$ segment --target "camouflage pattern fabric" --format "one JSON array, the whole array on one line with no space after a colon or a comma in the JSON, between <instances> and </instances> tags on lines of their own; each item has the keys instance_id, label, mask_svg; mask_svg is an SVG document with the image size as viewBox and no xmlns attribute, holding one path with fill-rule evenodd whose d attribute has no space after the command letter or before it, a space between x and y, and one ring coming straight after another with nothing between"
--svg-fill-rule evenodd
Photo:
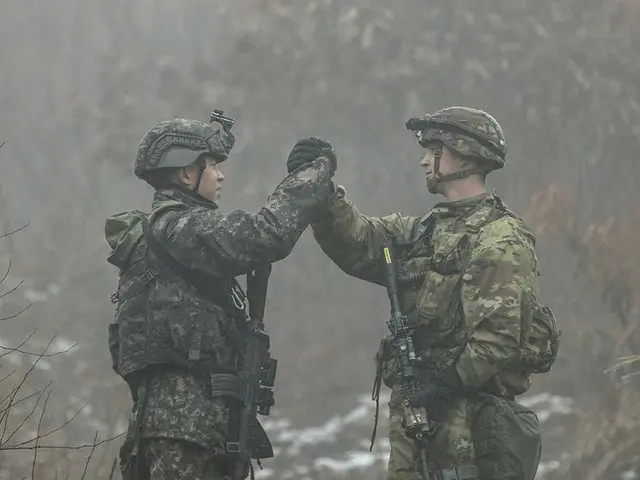
<instances>
[{"instance_id":1,"label":"camouflage pattern fabric","mask_svg":"<svg viewBox=\"0 0 640 480\"><path fill-rule=\"evenodd\" d=\"M145 134L140 143L134 164L134 174L140 178L144 179L147 173L157 169L175 167L184 167L195 162L199 155L208 154L216 158L219 163L228 157L235 143L235 137L229 130L225 130L220 123L214 122L209 124L197 120L185 119L173 119L160 122L153 127Z\"/></svg>"},{"instance_id":2,"label":"camouflage pattern fabric","mask_svg":"<svg viewBox=\"0 0 640 480\"><path fill-rule=\"evenodd\" d=\"M478 404L474 399L464 397L455 400L451 405L445 421L440 425L434 438L430 439L428 455L428 464L431 471L440 470L457 466L474 464L475 458L474 446L471 432L476 408ZM415 461L417 453L414 441L406 437L404 430L401 391L393 389L389 407L389 437L391 450L388 465L388 480L423 480L417 471Z\"/></svg>"},{"instance_id":3,"label":"camouflage pattern fabric","mask_svg":"<svg viewBox=\"0 0 640 480\"><path fill-rule=\"evenodd\" d=\"M229 480L230 477L226 475L226 466L224 460L199 446L187 442L158 438L142 441L142 452L149 465L149 480Z\"/></svg>"},{"instance_id":4,"label":"camouflage pattern fabric","mask_svg":"<svg viewBox=\"0 0 640 480\"><path fill-rule=\"evenodd\" d=\"M119 344L113 348L117 372L124 377L150 364L186 362L196 337L199 361L224 370L235 369L232 339L234 326L224 309L211 298L202 295L181 277L163 268L150 252L142 238L141 219L147 214L137 211L127 211L115 215L107 220L105 228L107 240L113 250L107 261L121 268L118 290L116 321ZM178 190L168 189L156 191L148 219L153 233L179 263L200 273L231 278L248 272L266 263L275 262L287 256L308 224L327 203L330 192L330 160L323 157L289 175L275 190L257 215L238 209L225 215L213 203ZM150 317L153 325L146 325Z\"/></svg>"},{"instance_id":5,"label":"camouflage pattern fabric","mask_svg":"<svg viewBox=\"0 0 640 480\"><path fill-rule=\"evenodd\" d=\"M219 397L213 398L210 394L210 388L203 377L199 378L191 374L179 372L169 372L153 375L149 380L145 404L141 418L140 438L166 438L177 439L198 444L214 455L225 455L223 446L226 439L226 426L229 419L229 410L226 405L226 399Z\"/></svg>"},{"instance_id":6,"label":"camouflage pattern fabric","mask_svg":"<svg viewBox=\"0 0 640 480\"><path fill-rule=\"evenodd\" d=\"M162 438L190 442L214 454L224 454L228 414L224 401L210 397L210 386L198 375L194 376L171 366L207 371L236 372L241 348L236 320L216 300L216 296L204 294L181 276L163 266L147 246L143 236L142 219L147 217L154 235L177 262L193 271L212 276L231 278L286 257L310 222L326 208L331 190L331 160L321 157L286 177L277 187L257 214L237 210L225 215L219 211L216 204L175 187L156 191L150 214L130 210L115 215L106 220L105 233L112 250L108 261L120 269L115 320L109 327L111 352L115 371L135 385L145 388L144 402L137 402L130 419L130 430L122 457L126 464L128 455L134 455L140 438ZM216 478L195 476L169 478Z\"/></svg>"},{"instance_id":7,"label":"camouflage pattern fabric","mask_svg":"<svg viewBox=\"0 0 640 480\"><path fill-rule=\"evenodd\" d=\"M474 328L472 335L462 350L455 365L468 398L454 400L446 421L441 425L428 453L430 469L437 470L474 463L474 451L470 432L476 406L472 393L482 388L498 389L500 394L515 395L525 392L530 387L530 375L520 367L522 324L530 320L536 290L537 260L534 251L534 238L525 224L505 207L498 196L487 194L456 202L437 204L426 217L410 217L397 214L381 217L364 216L353 204L337 194L326 215L313 224L314 235L324 252L347 274L382 285L384 281L380 247L391 238L406 245L398 251L402 307L414 332L413 337L425 381L435 372L446 367L463 344L470 329ZM389 467L389 479L416 478L413 469L413 444L403 435L399 391L392 359L387 359L383 367L384 383L393 389L390 404L390 439L392 448ZM416 242L423 235L427 241Z\"/></svg>"},{"instance_id":8,"label":"camouflage pattern fabric","mask_svg":"<svg viewBox=\"0 0 640 480\"><path fill-rule=\"evenodd\" d=\"M427 114L422 117L409 119L406 124L407 128L416 132L419 144L424 147L434 141L441 142L464 157L479 159L488 167L487 171L505 167L506 143L502 128L492 115L482 110L468 107L454 106L439 110L432 114Z\"/></svg>"}]
</instances>

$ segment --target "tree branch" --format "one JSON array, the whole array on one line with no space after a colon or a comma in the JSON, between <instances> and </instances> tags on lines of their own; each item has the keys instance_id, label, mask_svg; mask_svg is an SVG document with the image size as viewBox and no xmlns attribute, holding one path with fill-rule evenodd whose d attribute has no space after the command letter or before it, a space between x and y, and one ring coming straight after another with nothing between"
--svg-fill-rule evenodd
<instances>
[{"instance_id":1,"label":"tree branch","mask_svg":"<svg viewBox=\"0 0 640 480\"><path fill-rule=\"evenodd\" d=\"M20 281L16 286L6 292L2 294L0 294L0 299L1 299L14 292L24 283L24 281Z\"/></svg>"},{"instance_id":2,"label":"tree branch","mask_svg":"<svg viewBox=\"0 0 640 480\"><path fill-rule=\"evenodd\" d=\"M70 446L48 445L39 445L37 448L41 450L79 450L96 447L112 441L126 434L126 431L98 442L94 444L86 444ZM21 450L31 450L37 447L33 446L20 446L20 444L4 447L2 451Z\"/></svg>"},{"instance_id":3,"label":"tree branch","mask_svg":"<svg viewBox=\"0 0 640 480\"><path fill-rule=\"evenodd\" d=\"M14 407L27 400L36 396L45 390L51 385L51 381L50 380L43 388L32 393L18 400L13 402L12 405ZM6 395L0 402L0 405L6 401L8 399L10 395Z\"/></svg>"},{"instance_id":4,"label":"tree branch","mask_svg":"<svg viewBox=\"0 0 640 480\"><path fill-rule=\"evenodd\" d=\"M9 259L9 260L6 272L0 280L0 284L4 282L8 276L10 272L12 265L11 259Z\"/></svg>"},{"instance_id":5,"label":"tree branch","mask_svg":"<svg viewBox=\"0 0 640 480\"><path fill-rule=\"evenodd\" d=\"M43 355L38 353L26 351L19 348L20 346L14 348L12 347L5 347L0 344L0 349L6 350L7 353L0 354L0 358L13 352L17 352L23 354L31 356L42 356L42 358L48 358L53 357L67 353L77 346L79 342L76 342L66 349L61 351Z\"/></svg>"},{"instance_id":6,"label":"tree branch","mask_svg":"<svg viewBox=\"0 0 640 480\"><path fill-rule=\"evenodd\" d=\"M4 321L13 319L15 318L24 312L32 306L32 304L30 304L18 312L7 317L4 317L0 318L0 321Z\"/></svg>"},{"instance_id":7,"label":"tree branch","mask_svg":"<svg viewBox=\"0 0 640 480\"><path fill-rule=\"evenodd\" d=\"M0 239L2 239L8 237L17 233L27 228L30 224L30 222L28 222L28 223L19 228L4 234L0 234Z\"/></svg>"},{"instance_id":8,"label":"tree branch","mask_svg":"<svg viewBox=\"0 0 640 480\"><path fill-rule=\"evenodd\" d=\"M74 421L77 416L83 411L87 404L85 404L73 414L71 418L67 420L57 427L52 430L48 431L40 436L40 439L47 437L58 431L62 429ZM38 439L35 437L30 439L14 444L10 447L4 447L4 444L0 445L0 450L8 450L13 448L11 447L23 446L33 442Z\"/></svg>"},{"instance_id":9,"label":"tree branch","mask_svg":"<svg viewBox=\"0 0 640 480\"><path fill-rule=\"evenodd\" d=\"M51 390L49 390L46 398L44 402L42 410L38 423L36 437L39 438L42 422L44 416L46 411L46 407L50 396ZM32 466L32 480L35 480L35 472L37 460L38 445L38 441L36 439L36 447L34 451Z\"/></svg>"},{"instance_id":10,"label":"tree branch","mask_svg":"<svg viewBox=\"0 0 640 480\"><path fill-rule=\"evenodd\" d=\"M37 331L37 329L34 329L32 333L27 336L16 348L16 350L19 349L23 346L34 336ZM10 353L12 352L10 352L6 353L0 354L0 358ZM0 348L4 348L6 347L1 347L0 345Z\"/></svg>"},{"instance_id":11,"label":"tree branch","mask_svg":"<svg viewBox=\"0 0 640 480\"><path fill-rule=\"evenodd\" d=\"M17 387L14 388L11 394L9 399L9 403L5 409L0 416L0 420L3 424L2 434L0 436L0 446L5 443L4 438L6 431L11 408L12 408L13 402L18 393L26 381L26 380L33 371L42 357L38 356L34 362L27 372L23 376L23 377ZM55 334L47 344L44 349L43 354L46 352L56 337Z\"/></svg>"},{"instance_id":12,"label":"tree branch","mask_svg":"<svg viewBox=\"0 0 640 480\"><path fill-rule=\"evenodd\" d=\"M46 390L43 390L38 397L33 407L29 413L23 418L15 429L11 433L6 439L2 438L2 442L0 444L0 450L2 450L2 447L12 439L20 430L33 415L39 404ZM35 439L37 442L37 435ZM51 391L47 389L50 392ZM15 404L12 405L15 406Z\"/></svg>"},{"instance_id":13,"label":"tree branch","mask_svg":"<svg viewBox=\"0 0 640 480\"><path fill-rule=\"evenodd\" d=\"M84 480L86 475L86 474L89 464L97 445L96 443L98 438L98 432L96 431L93 442L93 445L89 454L87 460L85 464L84 469L82 476L80 480Z\"/></svg>"}]
</instances>

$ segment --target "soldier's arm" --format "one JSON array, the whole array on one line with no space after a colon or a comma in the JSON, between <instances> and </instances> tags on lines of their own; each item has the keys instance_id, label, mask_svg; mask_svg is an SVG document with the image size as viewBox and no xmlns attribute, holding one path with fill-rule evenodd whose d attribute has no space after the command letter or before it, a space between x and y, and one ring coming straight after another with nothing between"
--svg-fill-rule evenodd
<instances>
[{"instance_id":1,"label":"soldier's arm","mask_svg":"<svg viewBox=\"0 0 640 480\"><path fill-rule=\"evenodd\" d=\"M362 214L354 204L344 198L344 191L339 190L333 194L328 209L317 219L312 224L313 234L321 248L338 267L349 275L374 283L383 284L384 280L381 269L381 250L383 243L393 238L402 241L407 241L412 238L415 225L418 218L396 214L380 217L374 217Z\"/></svg>"},{"instance_id":2,"label":"soldier's arm","mask_svg":"<svg viewBox=\"0 0 640 480\"><path fill-rule=\"evenodd\" d=\"M537 268L532 236L519 221L508 216L487 225L479 235L473 250L469 266L464 273L462 282L462 302L467 328L477 325L469 341L462 351L457 363L457 371L465 388L472 389L480 387L498 372L501 367L520 360L520 341L522 308L526 306L534 288Z\"/></svg>"},{"instance_id":3,"label":"soldier's arm","mask_svg":"<svg viewBox=\"0 0 640 480\"><path fill-rule=\"evenodd\" d=\"M184 216L177 216L166 225L157 224L153 227L159 229L173 255L188 266L230 276L236 276L250 271L261 265L281 260L289 254L304 230L318 213L326 207L331 189L331 175L330 160L320 157L313 162L289 175L279 184L258 213L236 210L224 216L217 210L200 210Z\"/></svg>"}]
</instances>

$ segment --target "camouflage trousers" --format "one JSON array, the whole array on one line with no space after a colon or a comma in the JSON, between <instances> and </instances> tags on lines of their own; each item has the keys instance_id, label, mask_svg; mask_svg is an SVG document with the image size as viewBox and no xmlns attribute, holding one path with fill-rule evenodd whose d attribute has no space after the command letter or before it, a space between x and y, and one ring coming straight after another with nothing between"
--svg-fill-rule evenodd
<instances>
[{"instance_id":1,"label":"camouflage trousers","mask_svg":"<svg viewBox=\"0 0 640 480\"><path fill-rule=\"evenodd\" d=\"M149 480L229 480L230 478L227 474L227 467L223 461L199 445L181 440L165 439L146 439L141 442L141 450L149 469Z\"/></svg>"},{"instance_id":2,"label":"camouflage trousers","mask_svg":"<svg viewBox=\"0 0 640 480\"><path fill-rule=\"evenodd\" d=\"M475 460L473 441L471 437L471 429L475 411L475 407L472 402L465 398L461 398L454 401L451 406L446 419L438 428L436 434L430 441L427 454L428 469L432 472L465 465L473 465ZM404 420L398 392L393 391L390 406L390 415L389 436L391 451L388 466L388 480L423 480L417 469L417 450L413 440L407 438L404 432Z\"/></svg>"},{"instance_id":3,"label":"camouflage trousers","mask_svg":"<svg viewBox=\"0 0 640 480\"><path fill-rule=\"evenodd\" d=\"M482 394L474 397L460 397L451 402L446 418L437 428L435 434L428 442L426 455L427 465L432 477L462 480L533 480L540 462L541 438L537 417L534 412L512 400ZM388 468L388 480L422 480L418 467L418 451L413 441L405 436L402 408L397 393L392 392L390 407L390 440L391 450Z\"/></svg>"}]
</instances>

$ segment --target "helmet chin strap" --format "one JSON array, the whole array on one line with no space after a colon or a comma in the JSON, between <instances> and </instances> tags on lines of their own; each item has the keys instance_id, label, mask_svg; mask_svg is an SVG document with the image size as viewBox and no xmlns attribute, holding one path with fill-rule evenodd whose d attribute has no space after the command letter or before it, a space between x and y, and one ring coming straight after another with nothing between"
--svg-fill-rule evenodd
<instances>
[{"instance_id":1,"label":"helmet chin strap","mask_svg":"<svg viewBox=\"0 0 640 480\"><path fill-rule=\"evenodd\" d=\"M199 189L200 185L203 175L204 171L206 168L206 160L203 158L199 158L196 162L199 168L199 172L198 179L193 190L194 194L200 195L199 193Z\"/></svg>"},{"instance_id":2,"label":"helmet chin strap","mask_svg":"<svg viewBox=\"0 0 640 480\"><path fill-rule=\"evenodd\" d=\"M427 178L427 188L430 193L435 193L435 189L438 184L442 181L442 175L440 172L440 162L442 151L443 146L442 145L436 150L434 150L434 162L433 166L432 177Z\"/></svg>"},{"instance_id":3,"label":"helmet chin strap","mask_svg":"<svg viewBox=\"0 0 640 480\"><path fill-rule=\"evenodd\" d=\"M443 175L440 171L440 162L444 145L442 145L439 149L434 151L433 177L427 179L427 188L430 193L435 193L436 186L440 183L465 178L471 175L484 173L483 169L479 167L471 167Z\"/></svg>"}]
</instances>

